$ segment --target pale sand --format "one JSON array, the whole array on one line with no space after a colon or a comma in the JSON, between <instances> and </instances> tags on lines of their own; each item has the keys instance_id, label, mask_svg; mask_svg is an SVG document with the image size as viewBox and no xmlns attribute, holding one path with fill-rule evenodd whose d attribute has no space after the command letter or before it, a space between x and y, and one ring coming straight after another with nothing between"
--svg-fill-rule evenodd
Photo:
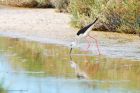
<instances>
[{"instance_id":1,"label":"pale sand","mask_svg":"<svg viewBox=\"0 0 140 93\"><path fill-rule=\"evenodd\" d=\"M0 11L0 32L19 33L22 35L31 36L36 36L49 38L60 39L68 39L76 34L76 30L75 32L74 29L70 27L69 22L70 24L70 15L62 13L58 13L53 9L32 9L14 8L1 8Z\"/></svg>"}]
</instances>

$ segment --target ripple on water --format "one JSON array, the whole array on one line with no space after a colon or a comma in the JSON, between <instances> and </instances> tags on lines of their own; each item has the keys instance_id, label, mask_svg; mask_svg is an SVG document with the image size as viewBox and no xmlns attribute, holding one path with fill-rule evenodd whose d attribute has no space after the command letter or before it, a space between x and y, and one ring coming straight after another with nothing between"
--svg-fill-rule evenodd
<instances>
[{"instance_id":1,"label":"ripple on water","mask_svg":"<svg viewBox=\"0 0 140 93\"><path fill-rule=\"evenodd\" d=\"M26 90L30 93L59 93L57 92L64 93L106 93L138 93L140 85L139 83L140 81L139 76L140 78L140 61L138 60L136 61L131 59L139 56L135 56L135 53L131 55L127 53L127 49L124 49L123 53L124 54L120 54L123 49L117 50L119 49L109 48L110 47L103 48L106 53L109 53L108 56L115 56L117 52L118 57L124 56L125 55L132 60L126 59L109 57L102 55L95 55L94 53L90 52L79 51L79 49L73 49L73 52L71 56L69 56L69 48L58 44L43 44L35 42L31 42L22 40L17 40L8 38L0 38L1 43L0 48L1 52L0 53L0 79L4 77L4 84L1 85L8 90ZM78 73L82 73L87 74L88 78L82 79L77 77ZM74 62L75 68L71 67L70 61ZM132 50L128 50L129 52Z\"/></svg>"}]
</instances>

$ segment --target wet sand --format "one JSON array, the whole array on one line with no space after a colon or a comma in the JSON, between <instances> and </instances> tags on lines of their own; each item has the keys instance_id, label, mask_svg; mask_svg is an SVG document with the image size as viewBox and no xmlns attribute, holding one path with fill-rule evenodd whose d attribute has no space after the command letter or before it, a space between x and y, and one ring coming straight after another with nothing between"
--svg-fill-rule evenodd
<instances>
[{"instance_id":1,"label":"wet sand","mask_svg":"<svg viewBox=\"0 0 140 93\"><path fill-rule=\"evenodd\" d=\"M33 40L45 43L45 42L54 43L58 43L68 45L74 38L78 29L75 29L70 26L71 15L70 15L66 13L58 13L53 9L39 9L17 8L5 7L1 6L0 9L0 33L1 37L2 35L11 37L24 38L29 40ZM116 57L125 57L129 58L140 59L140 40L138 36L134 35L130 35L115 33L93 31L93 32L89 33L94 36L95 34L96 38L98 38L100 45L101 50L103 55L106 55ZM85 47L85 41L83 40L82 39L83 43L81 46L82 48ZM91 51L96 50L96 47L92 47L94 48L90 48Z\"/></svg>"}]
</instances>

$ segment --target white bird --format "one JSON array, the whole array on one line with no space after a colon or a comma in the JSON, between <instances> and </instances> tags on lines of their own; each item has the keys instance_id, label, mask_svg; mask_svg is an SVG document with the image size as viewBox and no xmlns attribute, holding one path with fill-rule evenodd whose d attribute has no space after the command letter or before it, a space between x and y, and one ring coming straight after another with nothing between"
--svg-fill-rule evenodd
<instances>
[{"instance_id":1,"label":"white bird","mask_svg":"<svg viewBox=\"0 0 140 93\"><path fill-rule=\"evenodd\" d=\"M98 51L99 56L100 54L99 45L98 44L98 40L96 38L89 35L89 32L92 31L93 27L94 27L94 23L99 19L97 17L94 21L94 22L91 23L78 31L77 34L78 38L77 36L78 40L77 39L73 42L71 44L70 54L71 54L73 47L76 46L77 43L79 39L84 38L86 39L86 41L88 41L88 49L90 46L90 42L87 40L87 36L88 37L89 37L93 40L95 40L97 49Z\"/></svg>"}]
</instances>

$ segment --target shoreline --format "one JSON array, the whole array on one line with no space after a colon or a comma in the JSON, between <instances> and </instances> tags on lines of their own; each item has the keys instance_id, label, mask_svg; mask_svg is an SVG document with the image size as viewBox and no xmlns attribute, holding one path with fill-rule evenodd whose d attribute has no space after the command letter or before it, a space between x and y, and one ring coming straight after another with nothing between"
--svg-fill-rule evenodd
<instances>
[{"instance_id":1,"label":"shoreline","mask_svg":"<svg viewBox=\"0 0 140 93\"><path fill-rule=\"evenodd\" d=\"M139 51L140 46L139 42L132 42L124 44L120 44L116 43L117 44L113 43L109 44L108 42L101 41L103 42L100 42L101 55L111 58L117 58L129 60L138 61L139 63L140 59L140 49ZM64 46L70 48L70 42L72 41L66 40L56 39L44 38L40 37L32 36L21 35L20 33L18 34L19 33L14 34L6 33L0 33L0 37L15 38L17 38L21 40L37 42L44 44L52 44ZM94 46L90 48L89 49L89 54L87 55L92 56L97 56L97 51L95 46ZM82 42L76 47L75 48L80 50L78 51L82 51L86 50L83 48L88 45L86 44L88 43ZM78 54L72 54L73 56ZM131 46L132 47L127 47L127 46ZM111 46L111 44L112 44L114 45ZM81 56L83 55L82 53Z\"/></svg>"},{"instance_id":2,"label":"shoreline","mask_svg":"<svg viewBox=\"0 0 140 93\"><path fill-rule=\"evenodd\" d=\"M0 9L0 32L0 36L4 36L8 37L25 39L26 40L37 41L43 43L47 43L60 44L69 47L70 43L76 35L76 34L78 30L74 28L70 27L70 21L71 15L64 13L58 13L53 9L33 9L15 8L5 7ZM140 57L140 40L138 36L129 34L123 34L111 32L106 32L94 31L90 33L90 34L97 37L100 43L101 51L102 49L102 54L106 56L112 57L129 58L136 59L140 60L139 55ZM81 40L81 48L85 48L84 47L86 44L84 40ZM94 47L89 49L91 51L93 51L97 49Z\"/></svg>"}]
</instances>

